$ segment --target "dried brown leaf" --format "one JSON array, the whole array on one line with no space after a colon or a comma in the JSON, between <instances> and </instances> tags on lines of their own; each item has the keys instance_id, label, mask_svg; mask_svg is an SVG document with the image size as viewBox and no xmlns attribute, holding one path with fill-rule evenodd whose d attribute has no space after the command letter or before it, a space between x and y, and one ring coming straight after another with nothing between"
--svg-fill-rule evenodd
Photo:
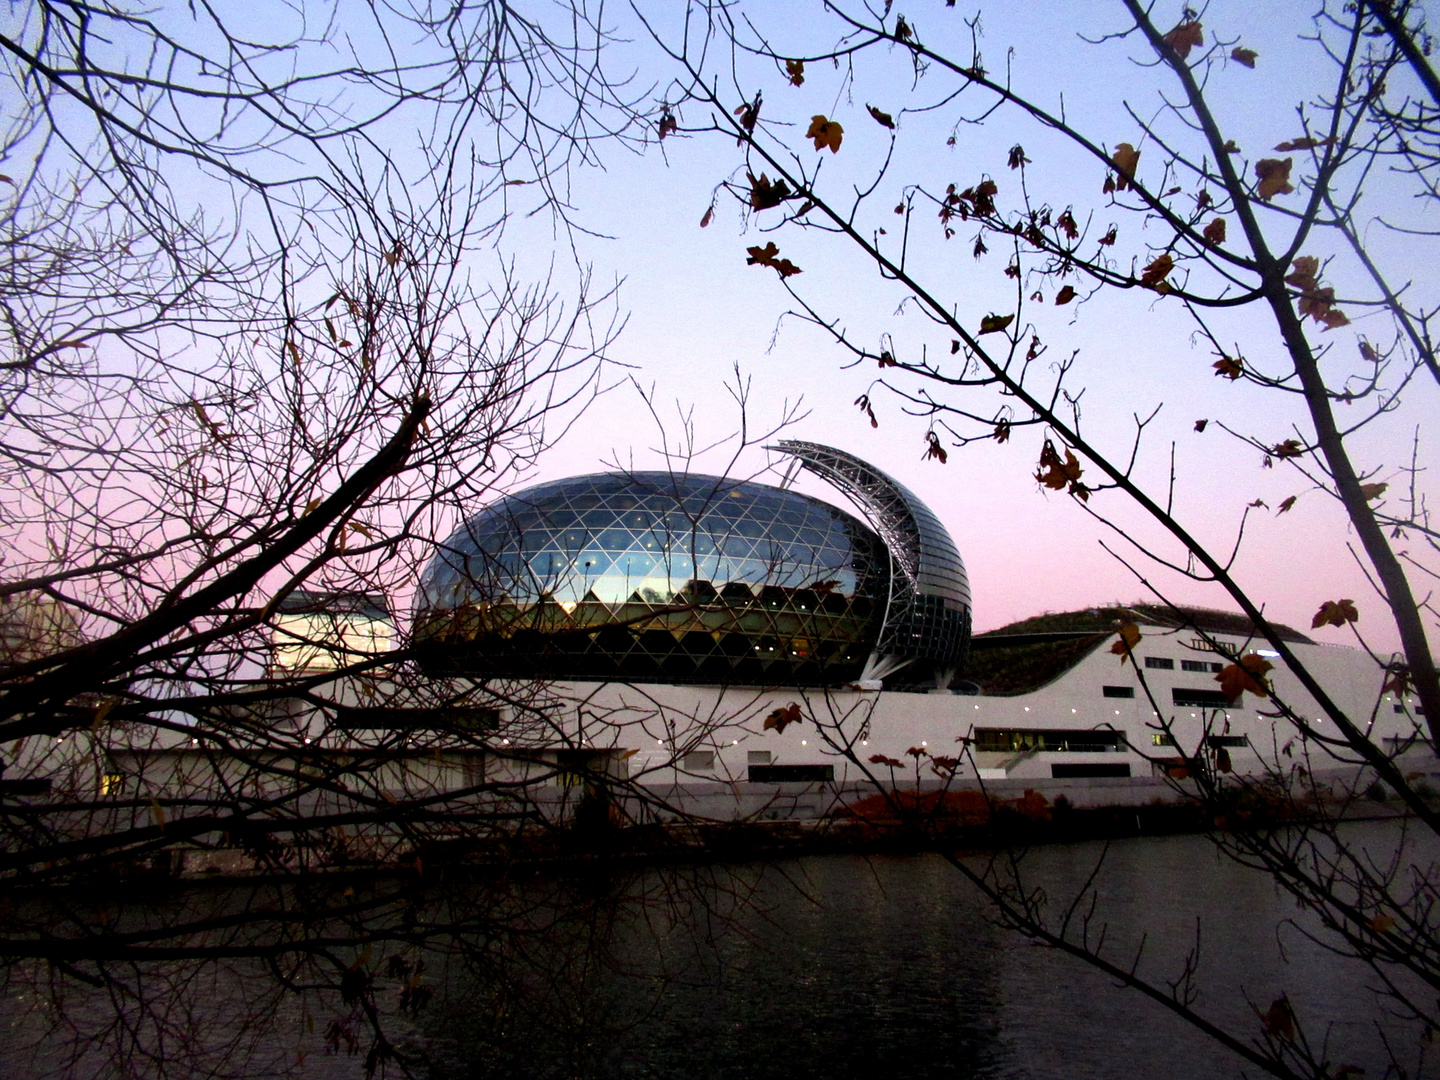
<instances>
[{"instance_id":1,"label":"dried brown leaf","mask_svg":"<svg viewBox=\"0 0 1440 1080\"><path fill-rule=\"evenodd\" d=\"M1338 627L1358 621L1358 612L1352 599L1343 599L1336 601L1324 601L1312 620L1311 628L1316 629L1328 625Z\"/></svg>"},{"instance_id":2,"label":"dried brown leaf","mask_svg":"<svg viewBox=\"0 0 1440 1080\"><path fill-rule=\"evenodd\" d=\"M1293 159L1262 159L1256 162L1255 168L1258 179L1257 195L1260 200L1268 202L1276 195L1292 193L1295 189L1289 181Z\"/></svg>"},{"instance_id":3,"label":"dried brown leaf","mask_svg":"<svg viewBox=\"0 0 1440 1080\"><path fill-rule=\"evenodd\" d=\"M832 153L838 152L843 138L843 127L836 121L828 120L824 115L818 114L813 116L805 137L813 140L815 149L819 151L824 149L828 146Z\"/></svg>"},{"instance_id":4,"label":"dried brown leaf","mask_svg":"<svg viewBox=\"0 0 1440 1080\"><path fill-rule=\"evenodd\" d=\"M1128 141L1118 144L1112 156L1111 160L1118 175L1115 184L1115 190L1124 190L1132 185L1140 154Z\"/></svg>"},{"instance_id":5,"label":"dried brown leaf","mask_svg":"<svg viewBox=\"0 0 1440 1080\"><path fill-rule=\"evenodd\" d=\"M1194 20L1187 20L1182 22L1164 36L1164 42L1182 59L1186 59L1194 47L1203 45L1203 34L1201 22Z\"/></svg>"}]
</instances>

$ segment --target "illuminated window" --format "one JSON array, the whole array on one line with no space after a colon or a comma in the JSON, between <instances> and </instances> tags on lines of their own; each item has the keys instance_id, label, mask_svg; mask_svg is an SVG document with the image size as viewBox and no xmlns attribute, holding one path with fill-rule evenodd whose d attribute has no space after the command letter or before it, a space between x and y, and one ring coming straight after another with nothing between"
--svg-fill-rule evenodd
<instances>
[{"instance_id":1,"label":"illuminated window","mask_svg":"<svg viewBox=\"0 0 1440 1080\"><path fill-rule=\"evenodd\" d=\"M1123 733L1109 729L1008 729L976 728L973 747L979 752L1015 752L1038 751L1081 752L1101 752L1120 751L1124 749Z\"/></svg>"},{"instance_id":2,"label":"illuminated window","mask_svg":"<svg viewBox=\"0 0 1440 1080\"><path fill-rule=\"evenodd\" d=\"M1167 733L1161 732L1152 733L1152 745L1159 746L1176 746L1173 736Z\"/></svg>"},{"instance_id":3,"label":"illuminated window","mask_svg":"<svg viewBox=\"0 0 1440 1080\"><path fill-rule=\"evenodd\" d=\"M124 774L114 773L107 773L102 775L100 779L99 792L101 796L111 796L120 794L123 786Z\"/></svg>"}]
</instances>

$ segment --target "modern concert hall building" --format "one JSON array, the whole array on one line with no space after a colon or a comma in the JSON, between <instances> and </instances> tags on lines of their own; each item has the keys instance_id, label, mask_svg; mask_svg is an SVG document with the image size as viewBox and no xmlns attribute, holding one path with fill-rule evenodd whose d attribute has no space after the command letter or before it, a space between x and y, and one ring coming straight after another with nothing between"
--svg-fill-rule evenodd
<instances>
[{"instance_id":1,"label":"modern concert hall building","mask_svg":"<svg viewBox=\"0 0 1440 1080\"><path fill-rule=\"evenodd\" d=\"M432 674L793 687L836 687L885 679L895 686L948 687L964 663L970 636L970 593L963 563L945 528L912 492L856 457L817 444L786 442L777 447L851 497L870 523L820 500L780 487L707 476L657 472L596 474L544 484L502 498L467 520L434 557L421 584L414 631Z\"/></svg>"},{"instance_id":2,"label":"modern concert hall building","mask_svg":"<svg viewBox=\"0 0 1440 1080\"><path fill-rule=\"evenodd\" d=\"M1245 617L1221 611L1139 604L1044 615L972 637L970 587L960 554L941 522L911 490L854 455L813 443L786 441L775 447L791 466L778 486L711 476L651 472L590 474L519 490L473 512L432 555L417 588L408 627L393 617L387 597L296 592L277 608L270 678L304 675L305 694L273 704L256 721L292 734L307 760L384 761L366 775L377 791L479 792L488 784L548 785L559 807L599 776L656 789L652 803L716 818L818 817L890 783L987 789L1009 798L1030 789L1080 805L1123 805L1179 796L1175 783L1204 768L1252 775L1293 764L1307 750L1294 718L1329 736L1334 722L1285 666L1281 649L1299 658L1342 710L1369 718L1380 746L1433 760L1424 719L1411 696L1380 692L1377 664L1359 649L1325 645L1286 627L1266 641ZM154 798L213 749L177 736L161 753L114 748L99 782L105 790ZM1252 652L1271 659L1273 697L1227 696L1216 676L1236 657ZM789 482L801 468L828 482L850 509L794 491ZM1140 632L1129 655L1112 651L1122 625ZM364 678L342 672L356 656L373 658ZM386 660L392 642L411 647Z\"/></svg>"}]
</instances>

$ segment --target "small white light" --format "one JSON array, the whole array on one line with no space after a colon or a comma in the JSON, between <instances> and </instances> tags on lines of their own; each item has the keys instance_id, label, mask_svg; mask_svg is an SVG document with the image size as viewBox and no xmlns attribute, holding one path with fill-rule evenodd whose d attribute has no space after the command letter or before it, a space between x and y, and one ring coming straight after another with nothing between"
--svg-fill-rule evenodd
<instances>
[{"instance_id":1,"label":"small white light","mask_svg":"<svg viewBox=\"0 0 1440 1080\"><path fill-rule=\"evenodd\" d=\"M808 745L808 741L806 740L802 740L802 746Z\"/></svg>"},{"instance_id":2,"label":"small white light","mask_svg":"<svg viewBox=\"0 0 1440 1080\"><path fill-rule=\"evenodd\" d=\"M1077 709L1073 708L1072 709L1072 714L1076 713L1077 711Z\"/></svg>"},{"instance_id":3,"label":"small white light","mask_svg":"<svg viewBox=\"0 0 1440 1080\"><path fill-rule=\"evenodd\" d=\"M921 745L922 747L927 746L928 746L928 742L926 741L922 741Z\"/></svg>"},{"instance_id":4,"label":"small white light","mask_svg":"<svg viewBox=\"0 0 1440 1080\"><path fill-rule=\"evenodd\" d=\"M1024 707L1024 711L1030 711L1030 707L1026 706L1028 707Z\"/></svg>"},{"instance_id":5,"label":"small white light","mask_svg":"<svg viewBox=\"0 0 1440 1080\"><path fill-rule=\"evenodd\" d=\"M981 707L977 704L973 707L977 710Z\"/></svg>"},{"instance_id":6,"label":"small white light","mask_svg":"<svg viewBox=\"0 0 1440 1080\"><path fill-rule=\"evenodd\" d=\"M862 745L864 746L868 746L868 740L862 740Z\"/></svg>"},{"instance_id":7,"label":"small white light","mask_svg":"<svg viewBox=\"0 0 1440 1080\"><path fill-rule=\"evenodd\" d=\"M311 744L311 740L308 736L303 740L305 745L309 745Z\"/></svg>"},{"instance_id":8,"label":"small white light","mask_svg":"<svg viewBox=\"0 0 1440 1080\"><path fill-rule=\"evenodd\" d=\"M738 745L738 740L732 740L732 745Z\"/></svg>"},{"instance_id":9,"label":"small white light","mask_svg":"<svg viewBox=\"0 0 1440 1080\"><path fill-rule=\"evenodd\" d=\"M1116 709L1115 711L1115 715L1120 715L1120 710Z\"/></svg>"},{"instance_id":10,"label":"small white light","mask_svg":"<svg viewBox=\"0 0 1440 1080\"><path fill-rule=\"evenodd\" d=\"M1280 654L1278 651L1261 649L1260 650L1256 650L1257 654L1263 657L1279 658Z\"/></svg>"},{"instance_id":11,"label":"small white light","mask_svg":"<svg viewBox=\"0 0 1440 1080\"><path fill-rule=\"evenodd\" d=\"M664 745L664 741L662 740L657 740L657 745L663 747Z\"/></svg>"}]
</instances>

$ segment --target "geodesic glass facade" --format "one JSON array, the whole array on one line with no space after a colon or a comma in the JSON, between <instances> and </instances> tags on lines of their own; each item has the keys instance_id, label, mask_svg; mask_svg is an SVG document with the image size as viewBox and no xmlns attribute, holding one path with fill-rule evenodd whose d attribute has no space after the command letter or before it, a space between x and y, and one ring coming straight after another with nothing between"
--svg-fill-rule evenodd
<instances>
[{"instance_id":1,"label":"geodesic glass facade","mask_svg":"<svg viewBox=\"0 0 1440 1080\"><path fill-rule=\"evenodd\" d=\"M425 571L416 608L416 639L426 669L434 673L790 685L834 684L858 677L879 633L890 584L890 557L878 535L845 511L799 493L750 482L648 472L588 475L544 484L500 499L471 518L447 540Z\"/></svg>"}]
</instances>

